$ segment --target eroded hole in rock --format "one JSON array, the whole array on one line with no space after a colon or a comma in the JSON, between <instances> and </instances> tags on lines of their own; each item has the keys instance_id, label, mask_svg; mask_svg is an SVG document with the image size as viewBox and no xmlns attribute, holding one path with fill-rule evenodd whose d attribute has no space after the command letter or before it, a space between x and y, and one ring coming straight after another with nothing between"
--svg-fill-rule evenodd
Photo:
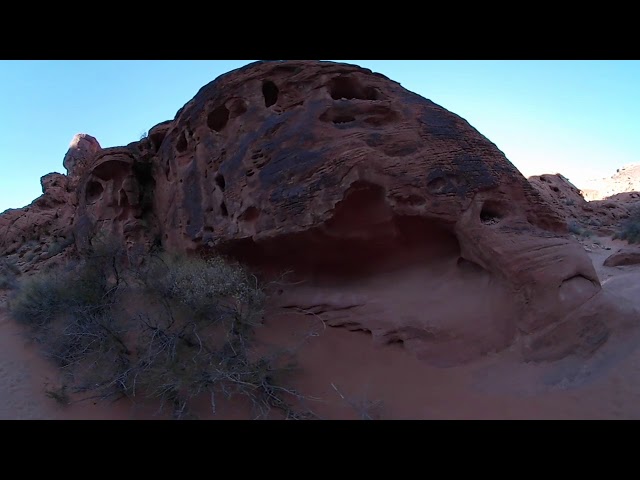
<instances>
[{"instance_id":1,"label":"eroded hole in rock","mask_svg":"<svg viewBox=\"0 0 640 480\"><path fill-rule=\"evenodd\" d=\"M224 177L222 174L217 174L215 177L214 181L223 192L224 192L226 184Z\"/></svg>"},{"instance_id":2,"label":"eroded hole in rock","mask_svg":"<svg viewBox=\"0 0 640 480\"><path fill-rule=\"evenodd\" d=\"M333 119L333 123L336 124L341 124L348 123L352 122L356 120L355 117L348 115L343 115L341 116L337 116Z\"/></svg>"},{"instance_id":3,"label":"eroded hole in rock","mask_svg":"<svg viewBox=\"0 0 640 480\"><path fill-rule=\"evenodd\" d=\"M93 203L98 200L103 193L104 189L101 183L95 181L91 181L87 184L86 191L86 199L87 203Z\"/></svg>"},{"instance_id":4,"label":"eroded hole in rock","mask_svg":"<svg viewBox=\"0 0 640 480\"><path fill-rule=\"evenodd\" d=\"M221 132L227 124L229 117L230 112L225 105L223 105L213 110L207 117L207 124L209 128L217 132Z\"/></svg>"},{"instance_id":5,"label":"eroded hole in rock","mask_svg":"<svg viewBox=\"0 0 640 480\"><path fill-rule=\"evenodd\" d=\"M497 202L492 201L488 201L484 203L480 213L480 219L482 223L487 224L491 224L498 223L504 216L504 207Z\"/></svg>"},{"instance_id":6,"label":"eroded hole in rock","mask_svg":"<svg viewBox=\"0 0 640 480\"><path fill-rule=\"evenodd\" d=\"M376 90L371 87L364 87L356 78L349 76L340 76L332 79L329 83L328 88L331 96L334 100L345 99L349 100L353 99L368 100L376 100L378 96Z\"/></svg>"},{"instance_id":7,"label":"eroded hole in rock","mask_svg":"<svg viewBox=\"0 0 640 480\"><path fill-rule=\"evenodd\" d=\"M265 105L267 108L275 104L278 99L279 91L276 85L271 81L265 81L262 86L262 93L264 97Z\"/></svg>"},{"instance_id":8,"label":"eroded hole in rock","mask_svg":"<svg viewBox=\"0 0 640 480\"><path fill-rule=\"evenodd\" d=\"M228 212L227 207L225 203L226 202L222 202L220 206L222 216L227 217L228 217Z\"/></svg>"},{"instance_id":9,"label":"eroded hole in rock","mask_svg":"<svg viewBox=\"0 0 640 480\"><path fill-rule=\"evenodd\" d=\"M155 152L157 152L159 149L166 135L166 132L155 132L149 136L152 145Z\"/></svg>"},{"instance_id":10,"label":"eroded hole in rock","mask_svg":"<svg viewBox=\"0 0 640 480\"><path fill-rule=\"evenodd\" d=\"M334 124L343 124L353 122L356 120L355 114L358 114L353 109L349 108L339 107L341 108L332 107L319 116L319 120L323 122L331 122Z\"/></svg>"},{"instance_id":11,"label":"eroded hole in rock","mask_svg":"<svg viewBox=\"0 0 640 480\"><path fill-rule=\"evenodd\" d=\"M144 216L151 213L153 208L153 204L154 192L156 183L153 177L152 164L148 163L137 162L133 164L133 172L139 187L139 199L138 199L141 210L141 215Z\"/></svg>"},{"instance_id":12,"label":"eroded hole in rock","mask_svg":"<svg viewBox=\"0 0 640 480\"><path fill-rule=\"evenodd\" d=\"M330 232L321 227L305 232L280 236L274 239L256 243L250 238L219 246L222 252L248 264L280 271L293 270L304 279L306 275L332 282L338 277L340 282L352 280L383 272L395 272L421 264L434 265L435 272L443 272L455 265L455 261L460 255L460 246L455 234L446 225L416 216L388 216L382 205L373 206L377 212L370 213L371 205L364 203L368 196L378 192L360 192L346 201L342 206L337 225L333 225ZM362 206L369 208L367 219L362 220Z\"/></svg>"},{"instance_id":13,"label":"eroded hole in rock","mask_svg":"<svg viewBox=\"0 0 640 480\"><path fill-rule=\"evenodd\" d=\"M247 222L251 222L256 220L257 219L259 215L259 211L255 206L251 206L245 210L239 218L239 220Z\"/></svg>"},{"instance_id":14,"label":"eroded hole in rock","mask_svg":"<svg viewBox=\"0 0 640 480\"><path fill-rule=\"evenodd\" d=\"M372 226L390 223L391 217L391 211L385 200L385 192L383 187L363 181L357 181L351 185L345 195L344 199L336 204L332 218L325 223L332 234L340 234L348 232L352 236L360 230L367 235L371 235Z\"/></svg>"},{"instance_id":15,"label":"eroded hole in rock","mask_svg":"<svg viewBox=\"0 0 640 480\"><path fill-rule=\"evenodd\" d=\"M109 160L97 166L92 172L94 176L106 181L111 181L118 178L126 177L130 168L130 163L119 160Z\"/></svg>"},{"instance_id":16,"label":"eroded hole in rock","mask_svg":"<svg viewBox=\"0 0 640 480\"><path fill-rule=\"evenodd\" d=\"M435 271L442 272L455 267L455 263L460 255L460 247L451 225L411 215L396 215L388 204L384 187L361 181L353 184L342 201L337 204L329 221L314 229L296 234L282 235L276 238L256 243L251 239L245 239L221 246L223 252L249 264L277 270L291 270L302 276L309 275L321 281L340 278L340 282L382 272L398 271L403 268L413 268L418 264L434 264Z\"/></svg>"},{"instance_id":17,"label":"eroded hole in rock","mask_svg":"<svg viewBox=\"0 0 640 480\"><path fill-rule=\"evenodd\" d=\"M440 193L440 192L447 184L447 182L445 178L441 176L442 177L437 177L428 182L427 187L428 191L431 193Z\"/></svg>"},{"instance_id":18,"label":"eroded hole in rock","mask_svg":"<svg viewBox=\"0 0 640 480\"><path fill-rule=\"evenodd\" d=\"M405 205L416 206L423 205L427 202L423 197L416 195L409 195L405 196L396 196L395 199L398 203Z\"/></svg>"},{"instance_id":19,"label":"eroded hole in rock","mask_svg":"<svg viewBox=\"0 0 640 480\"><path fill-rule=\"evenodd\" d=\"M184 132L183 131L180 135L176 144L176 150L180 153L186 151L188 143Z\"/></svg>"}]
</instances>

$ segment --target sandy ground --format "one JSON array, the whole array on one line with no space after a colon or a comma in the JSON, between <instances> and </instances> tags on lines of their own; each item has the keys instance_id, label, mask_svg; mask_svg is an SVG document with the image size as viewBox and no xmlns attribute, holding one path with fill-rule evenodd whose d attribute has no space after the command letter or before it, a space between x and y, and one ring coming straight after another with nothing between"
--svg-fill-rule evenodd
<instances>
[{"instance_id":1,"label":"sandy ground","mask_svg":"<svg viewBox=\"0 0 640 480\"><path fill-rule=\"evenodd\" d=\"M262 339L275 345L298 345L299 373L292 378L295 387L311 398L306 405L322 418L352 419L365 418L392 419L640 419L640 337L611 338L602 350L587 362L569 359L549 365L520 364L509 351L461 367L447 368L431 367L413 357L400 345L374 346L370 334L328 327L309 316L291 314L269 318ZM6 297L0 291L0 419L137 419L168 418L166 412L158 414L157 405L139 406L126 401L99 403L90 400L63 407L47 396L45 391L58 385L56 372L20 334L19 328L9 319L5 309ZM603 267L604 259L626 243L598 237L585 243L605 289L609 289L640 306L640 266ZM222 405L214 417L204 404L197 412L201 418L244 418L247 409ZM597 239L602 246L593 245Z\"/></svg>"}]
</instances>

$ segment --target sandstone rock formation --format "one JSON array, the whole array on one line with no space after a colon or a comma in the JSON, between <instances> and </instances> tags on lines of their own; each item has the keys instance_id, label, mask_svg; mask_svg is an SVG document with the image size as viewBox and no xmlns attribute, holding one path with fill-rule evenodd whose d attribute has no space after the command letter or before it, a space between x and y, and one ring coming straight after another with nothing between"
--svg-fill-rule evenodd
<instances>
[{"instance_id":1,"label":"sandstone rock formation","mask_svg":"<svg viewBox=\"0 0 640 480\"><path fill-rule=\"evenodd\" d=\"M19 209L9 209L0 215L0 256L6 257L22 271L36 270L59 259L59 255L74 243L72 231L72 224L74 216L74 194L68 190L68 177L58 173L51 173L41 177L41 182L43 194L26 207Z\"/></svg>"},{"instance_id":2,"label":"sandstone rock formation","mask_svg":"<svg viewBox=\"0 0 640 480\"><path fill-rule=\"evenodd\" d=\"M72 140L68 150L63 160L63 165L67 171L67 175L69 179L70 190L74 192L77 188L81 176L86 172L95 156L101 149L99 142L93 137L87 134L76 134Z\"/></svg>"},{"instance_id":3,"label":"sandstone rock formation","mask_svg":"<svg viewBox=\"0 0 640 480\"><path fill-rule=\"evenodd\" d=\"M7 256L9 261L17 265L22 272L34 271L51 264L62 261L63 253L74 245L73 223L78 202L77 193L80 178L101 148L97 140L92 136L85 134L76 134L72 140L63 161L63 165L67 171L67 175L53 172L40 178L43 194L26 207L18 209L10 209L0 215L0 256Z\"/></svg>"},{"instance_id":4,"label":"sandstone rock formation","mask_svg":"<svg viewBox=\"0 0 640 480\"><path fill-rule=\"evenodd\" d=\"M631 209L637 200L630 194L624 194L604 200L594 200L588 201L584 195L584 191L577 188L565 177L559 174L546 174L539 176L533 176L528 179L531 184L560 217L564 218L573 231L576 227L583 232L593 232L605 235L610 235L615 233L621 221L628 217Z\"/></svg>"},{"instance_id":5,"label":"sandstone rock formation","mask_svg":"<svg viewBox=\"0 0 640 480\"><path fill-rule=\"evenodd\" d=\"M630 164L617 169L615 174L608 178L596 179L588 182L584 185L583 194L586 200L599 200L610 199L622 193L618 200L633 200L638 201L640 198L640 164Z\"/></svg>"},{"instance_id":6,"label":"sandstone rock formation","mask_svg":"<svg viewBox=\"0 0 640 480\"><path fill-rule=\"evenodd\" d=\"M608 257L604 262L604 266L612 267L619 266L640 264L640 248L627 247L620 249Z\"/></svg>"},{"instance_id":7,"label":"sandstone rock formation","mask_svg":"<svg viewBox=\"0 0 640 480\"><path fill-rule=\"evenodd\" d=\"M378 343L401 342L419 357L438 365L453 365L514 346L526 360L552 360L570 354L588 355L605 342L613 329L634 321L626 310L604 297L593 266L581 246L568 236L566 222L490 141L459 117L381 75L351 65L311 61L258 62L222 76L207 85L170 120L151 129L147 138L124 147L97 150L90 161L64 160L77 179L77 207L72 225L78 248L97 235L111 234L130 245L159 245L171 251L218 251L242 260L265 275L293 272L272 306L280 311L312 315L331 325L369 331Z\"/></svg>"}]
</instances>

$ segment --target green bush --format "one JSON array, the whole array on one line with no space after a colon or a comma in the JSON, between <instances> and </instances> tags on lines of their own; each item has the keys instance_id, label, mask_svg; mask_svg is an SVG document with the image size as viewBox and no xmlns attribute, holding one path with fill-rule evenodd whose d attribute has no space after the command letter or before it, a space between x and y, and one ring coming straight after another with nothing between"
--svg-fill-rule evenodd
<instances>
[{"instance_id":1,"label":"green bush","mask_svg":"<svg viewBox=\"0 0 640 480\"><path fill-rule=\"evenodd\" d=\"M285 386L286 376L295 365L287 351L262 352L254 340L254 329L261 324L265 295L256 278L240 265L218 258L205 259L164 255L128 255L119 247L107 242L91 248L84 259L62 268L58 267L22 282L10 303L11 313L18 322L29 326L33 337L44 346L44 351L63 371L70 393L89 392L100 398L123 396L134 398L159 398L162 405L171 404L175 418L189 416L189 407L194 398L207 393L214 413L217 398L240 396L250 399L256 418L267 418L274 407L290 418L308 418L312 413L295 409L293 403L303 398L299 393ZM127 299L135 299L141 306L134 310L126 310Z\"/></svg>"}]
</instances>

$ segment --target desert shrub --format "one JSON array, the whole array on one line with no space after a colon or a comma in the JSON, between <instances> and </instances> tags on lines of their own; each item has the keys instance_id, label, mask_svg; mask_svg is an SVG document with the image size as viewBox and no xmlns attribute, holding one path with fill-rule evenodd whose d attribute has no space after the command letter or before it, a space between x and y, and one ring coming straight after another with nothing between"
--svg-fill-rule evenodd
<instances>
[{"instance_id":1,"label":"desert shrub","mask_svg":"<svg viewBox=\"0 0 640 480\"><path fill-rule=\"evenodd\" d=\"M73 237L66 238L62 238L55 241L48 247L47 254L51 257L57 255L65 250L74 242Z\"/></svg>"},{"instance_id":2,"label":"desert shrub","mask_svg":"<svg viewBox=\"0 0 640 480\"><path fill-rule=\"evenodd\" d=\"M170 405L176 418L188 416L192 400L203 394L208 394L214 414L217 398L240 396L250 400L256 418L266 418L274 407L290 418L307 418L311 413L297 410L292 405L303 397L295 390L285 387L287 375L295 365L288 351L264 351L255 340L254 329L261 324L265 295L257 279L240 265L220 258L203 259L183 256L128 254L116 244L101 241L85 253L85 257L63 268L57 267L22 282L10 303L10 310L16 321L29 326L33 338L43 345L45 353L61 369L70 393L85 392L104 399L119 395L137 399L158 398L163 405ZM127 297L141 300L141 306L133 310L124 308Z\"/></svg>"},{"instance_id":3,"label":"desert shrub","mask_svg":"<svg viewBox=\"0 0 640 480\"><path fill-rule=\"evenodd\" d=\"M618 229L613 238L625 240L631 244L640 242L640 208L637 207L632 209L628 218L624 219L620 224Z\"/></svg>"},{"instance_id":4,"label":"desert shrub","mask_svg":"<svg viewBox=\"0 0 640 480\"><path fill-rule=\"evenodd\" d=\"M184 415L190 400L205 392L210 395L213 411L217 395L227 398L238 396L250 399L257 419L266 417L274 406L292 418L305 417L308 413L296 411L289 401L301 397L297 392L282 386L294 365L288 351L258 352L254 344L254 329L261 324L265 295L256 278L240 265L218 258L205 259L170 256L165 255L149 261L141 276L145 290L151 299L155 299L157 308L139 315L137 338L138 365L136 378L139 386L165 403L172 403L176 417Z\"/></svg>"},{"instance_id":5,"label":"desert shrub","mask_svg":"<svg viewBox=\"0 0 640 480\"><path fill-rule=\"evenodd\" d=\"M14 289L17 285L17 276L19 275L20 271L15 262L6 257L0 259L0 289Z\"/></svg>"},{"instance_id":6,"label":"desert shrub","mask_svg":"<svg viewBox=\"0 0 640 480\"><path fill-rule=\"evenodd\" d=\"M18 322L29 326L36 330L44 327L57 315L62 311L63 307L64 288L57 276L41 274L33 276L24 280L18 287L18 292L11 301L10 306L12 315Z\"/></svg>"},{"instance_id":7,"label":"desert shrub","mask_svg":"<svg viewBox=\"0 0 640 480\"><path fill-rule=\"evenodd\" d=\"M262 317L262 306L264 299L264 293L258 285L257 279L238 264L229 263L221 258L204 259L170 256L166 255L150 261L150 266L145 272L145 287L149 293L170 301L177 307L186 310L195 320L206 323L229 320L237 323L239 328L256 326Z\"/></svg>"},{"instance_id":8,"label":"desert shrub","mask_svg":"<svg viewBox=\"0 0 640 480\"><path fill-rule=\"evenodd\" d=\"M589 230L582 227L577 221L573 220L568 220L567 225L569 232L573 234L582 238L588 238L592 236L592 232Z\"/></svg>"},{"instance_id":9,"label":"desert shrub","mask_svg":"<svg viewBox=\"0 0 640 480\"><path fill-rule=\"evenodd\" d=\"M73 262L62 268L58 267L26 278L21 282L16 293L12 299L10 306L13 317L20 323L30 326L35 333L44 328L55 318L63 314L69 316L95 314L108 309L113 301L113 296L116 292L117 282L110 279L108 275L112 260L112 252L101 247L93 250L90 256L83 260Z\"/></svg>"}]
</instances>

